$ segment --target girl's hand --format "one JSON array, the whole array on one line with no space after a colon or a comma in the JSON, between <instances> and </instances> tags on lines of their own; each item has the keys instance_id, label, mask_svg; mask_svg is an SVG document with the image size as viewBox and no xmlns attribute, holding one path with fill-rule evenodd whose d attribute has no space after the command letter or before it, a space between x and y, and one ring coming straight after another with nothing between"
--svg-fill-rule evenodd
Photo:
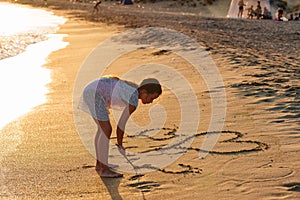
<instances>
[{"instance_id":1,"label":"girl's hand","mask_svg":"<svg viewBox=\"0 0 300 200\"><path fill-rule=\"evenodd\" d=\"M120 153L124 156L126 156L125 148L122 146L118 144L115 145L117 146Z\"/></svg>"}]
</instances>

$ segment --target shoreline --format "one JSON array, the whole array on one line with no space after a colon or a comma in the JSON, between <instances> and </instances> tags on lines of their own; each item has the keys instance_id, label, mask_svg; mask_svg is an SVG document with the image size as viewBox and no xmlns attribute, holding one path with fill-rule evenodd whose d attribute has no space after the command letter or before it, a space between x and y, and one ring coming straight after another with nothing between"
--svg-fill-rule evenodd
<instances>
[{"instance_id":1,"label":"shoreline","mask_svg":"<svg viewBox=\"0 0 300 200\"><path fill-rule=\"evenodd\" d=\"M57 11L49 9L44 10L51 11L56 15L65 17L69 20L64 24L60 26L56 34L69 34L62 41L71 43L66 48L55 51L50 54L47 59L47 63L43 66L51 71L51 82L47 84L48 92L46 95L47 101L40 105L35 107L29 112L8 124L1 130L1 134L9 135L16 134L22 137L18 138L12 137L11 141L0 146L6 149L15 146L16 139L22 141L16 148L9 151L6 155L2 155L4 160L1 160L1 198L8 199L15 198L22 199L33 198L42 199L72 198L72 195L64 194L64 190L76 192L74 199L80 198L80 194L86 194L84 190L80 191L81 184L75 175L73 183L69 184L70 174L78 169L85 169L83 166L89 166L94 164L94 160L90 154L83 147L73 124L72 113L72 89L74 80L78 69L84 59L93 48L113 33L118 31L119 28L103 25L99 25L89 22L82 22L78 23L77 19L71 19L66 16L65 11ZM95 177L94 169L90 174L92 169L87 167L87 170L81 172L84 182L96 185L99 183L99 176ZM94 36L85 41L85 45L82 45L82 36L87 37L92 34ZM49 192L48 190L58 186L62 187L57 191ZM59 182L57 186L52 185L53 182ZM67 124L61 124L61 120L67 122Z\"/></svg>"},{"instance_id":2,"label":"shoreline","mask_svg":"<svg viewBox=\"0 0 300 200\"><path fill-rule=\"evenodd\" d=\"M297 34L289 29L291 25L283 24L285 33L289 33L291 38L278 38L281 49L285 53L279 54L276 50L276 43L269 50L255 51L265 44L266 34L259 35L255 31L248 33L256 22L219 19L205 19L194 21L197 25L204 25L199 30L184 21L175 28L191 36L206 47L218 66L223 77L227 94L227 113L224 130L229 130L229 135L222 135L222 140L233 138L235 131L242 134L241 142L220 143L209 156L202 160L198 159L198 152L191 150L176 162L162 171L158 171L145 174L140 178L134 180L134 174L125 172L125 178L114 180L101 179L94 170L94 159L83 146L74 126L72 111L72 95L76 74L85 57L103 40L126 29L145 25L146 21L133 20L130 14L127 27L122 25L126 23L120 20L120 26L86 21L81 18L72 18L72 11L53 10L55 14L65 16L69 20L59 28L58 34L69 34L64 40L71 44L66 48L52 53L45 67L52 70L52 81L48 86L50 90L47 103L39 106L26 115L8 125L3 131L7 133L18 131L25 133L24 143L18 146L18 150L6 157L2 173L5 172L5 184L10 190L8 194L2 193L3 198L17 197L21 199L90 199L94 198L111 199L169 199L198 198L205 195L206 199L228 199L263 198L270 199L281 196L291 199L299 196L297 180L300 172L297 157L299 145L291 133L298 135L299 126L297 122L297 99L293 99L299 85L297 66L297 49L287 49L297 44L284 44L297 38ZM205 130L207 121L204 117L209 117L209 91L204 91L201 85L199 94L201 107L204 109L200 132ZM151 59L152 51L148 52L137 52L115 64L138 63L141 56ZM176 20L183 20L180 15L173 20L165 19L160 22L165 23L167 28ZM167 95L160 100L166 103L167 109L173 108ZM192 148L197 149L203 138L195 138ZM258 143L268 144L268 148L255 150ZM153 26L159 22L149 17L149 26ZM238 35L226 29L227 24L234 31L242 29ZM172 127L178 118L173 117L168 125ZM191 73L186 76L192 81L198 82ZM281 112L283 105L287 105L292 109ZM170 60L169 55L164 55L158 58ZM250 42L248 47L245 41L239 40L243 37ZM280 31L284 29L277 24L272 23ZM242 149L255 149L246 154ZM271 22L263 22L267 30ZM184 67L181 72L190 73ZM277 86L279 93L275 92ZM233 35L238 36L234 40ZM122 70L116 72L122 74Z\"/></svg>"},{"instance_id":3,"label":"shoreline","mask_svg":"<svg viewBox=\"0 0 300 200\"><path fill-rule=\"evenodd\" d=\"M47 101L45 95L47 91L46 85L50 82L50 70L44 68L43 65L47 62L47 58L50 53L66 46L66 44L62 42L63 35L58 35L51 34L58 28L59 24L64 23L64 19L53 15L51 13L41 9L32 9L27 6L16 5L9 3L1 2L2 13L2 18L8 15L12 15L10 23L3 23L2 26L1 48L0 49L3 54L0 59L1 67L1 89L3 97L1 103L2 119L0 125L0 129L10 122L29 112L32 108ZM17 14L23 18L24 22L17 27L12 27L8 24L16 24L17 18L13 17ZM19 91L20 86L16 84L15 79L23 83L22 87L31 92L30 96L24 89L24 91ZM44 20L42 21L36 20L33 22L32 14ZM22 102L19 102L19 97L23 97ZM29 76L31 80L27 80ZM28 59L33 57L35 59Z\"/></svg>"}]
</instances>

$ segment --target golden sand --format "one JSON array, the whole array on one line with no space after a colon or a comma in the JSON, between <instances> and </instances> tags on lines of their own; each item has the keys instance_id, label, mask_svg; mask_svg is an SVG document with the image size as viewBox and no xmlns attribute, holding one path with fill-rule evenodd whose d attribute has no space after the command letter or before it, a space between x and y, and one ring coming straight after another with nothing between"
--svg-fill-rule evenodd
<instances>
[{"instance_id":1,"label":"golden sand","mask_svg":"<svg viewBox=\"0 0 300 200\"><path fill-rule=\"evenodd\" d=\"M193 68L173 53L157 54L157 49L140 49L122 56L110 65L105 73L121 75L132 69L142 61L156 61L173 67L189 81L195 90L201 112L200 123L194 141L183 156L167 167L137 176L133 173L125 173L123 179L101 179L94 169L95 161L83 145L77 132L73 119L72 96L77 73L85 59L100 43L117 33L123 32L126 28L120 25L83 20L82 16L90 16L90 13L68 10L58 10L50 5L48 9L69 19L57 33L68 34L65 40L70 43L67 47L51 54L46 67L52 70L52 81L48 86L50 91L47 95L48 102L37 107L31 112L6 126L0 133L23 132L22 143L2 161L2 173L5 177L1 195L3 199L122 199L267 199L299 199L299 116L299 56L299 50L290 51L289 57L276 52L274 48L256 51L256 32L248 33L254 37L247 37L247 25L258 22L242 21L236 21L216 19L200 19L196 22L203 25L202 30L182 25L181 30L197 39L210 53L223 78L226 92L226 116L223 130L218 142L204 159L200 159L198 151L206 133L211 117L211 101L207 87L202 79L193 72ZM165 126L169 132L180 126L180 122L178 101L170 89L165 88L165 92L159 100L160 104L164 106L169 116ZM140 151L149 150L149 146L156 147L166 144L167 140L139 139L126 137L124 147L138 147L133 150ZM238 38L228 38L227 42L237 41L234 47L226 43L227 32L222 35L217 31L226 23L235 29L238 23L241 31L246 29L245 33L235 33ZM149 110L149 106L142 106L131 118L142 125L149 123L149 117L141 115ZM129 22L131 28L141 25L138 20ZM283 43L281 51L289 51L290 45ZM290 42L299 36L292 34L291 39L285 38L285 42ZM269 25L272 22L261 22L279 29L278 24ZM249 39L249 47L241 48ZM220 25L220 28L212 28L213 24ZM244 44L237 43L243 38ZM262 40L259 46L266 44ZM158 134L159 138L167 136ZM90 12L90 4L86 9ZM101 13L97 19L101 21ZM292 24L297 28L300 24Z\"/></svg>"}]
</instances>

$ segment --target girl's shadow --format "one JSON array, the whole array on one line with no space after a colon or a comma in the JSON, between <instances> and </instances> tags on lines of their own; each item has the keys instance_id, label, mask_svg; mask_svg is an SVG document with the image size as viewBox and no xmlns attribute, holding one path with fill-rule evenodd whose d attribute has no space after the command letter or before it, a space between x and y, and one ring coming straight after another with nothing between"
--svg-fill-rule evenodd
<instances>
[{"instance_id":1,"label":"girl's shadow","mask_svg":"<svg viewBox=\"0 0 300 200\"><path fill-rule=\"evenodd\" d=\"M101 177L99 174L99 176L105 185L112 199L113 200L122 200L122 198L120 194L119 195L119 191L118 189L120 184L120 180L121 182L122 178L107 178Z\"/></svg>"}]
</instances>

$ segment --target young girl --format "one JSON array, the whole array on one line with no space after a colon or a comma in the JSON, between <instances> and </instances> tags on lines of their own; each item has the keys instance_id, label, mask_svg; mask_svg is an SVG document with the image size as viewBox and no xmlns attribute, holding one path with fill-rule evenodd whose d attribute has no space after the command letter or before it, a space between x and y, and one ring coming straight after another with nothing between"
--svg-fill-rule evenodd
<instances>
[{"instance_id":1,"label":"young girl","mask_svg":"<svg viewBox=\"0 0 300 200\"><path fill-rule=\"evenodd\" d=\"M95 145L97 161L96 162L96 169L99 173L101 177L122 177L123 175L111 170L108 165L108 157L109 141L112 131L111 124L109 118L109 108L118 107L124 109L117 125L116 133L117 137L117 145L121 153L125 154L125 150L123 146L123 139L126 122L130 116L137 108L139 98L143 104L147 104L152 103L154 99L158 98L162 92L161 86L158 80L152 78L144 79L139 86L131 82L119 79L118 77L103 77L93 81L86 86L83 92L78 108L88 113L92 116L98 127L95 139Z\"/></svg>"}]
</instances>

